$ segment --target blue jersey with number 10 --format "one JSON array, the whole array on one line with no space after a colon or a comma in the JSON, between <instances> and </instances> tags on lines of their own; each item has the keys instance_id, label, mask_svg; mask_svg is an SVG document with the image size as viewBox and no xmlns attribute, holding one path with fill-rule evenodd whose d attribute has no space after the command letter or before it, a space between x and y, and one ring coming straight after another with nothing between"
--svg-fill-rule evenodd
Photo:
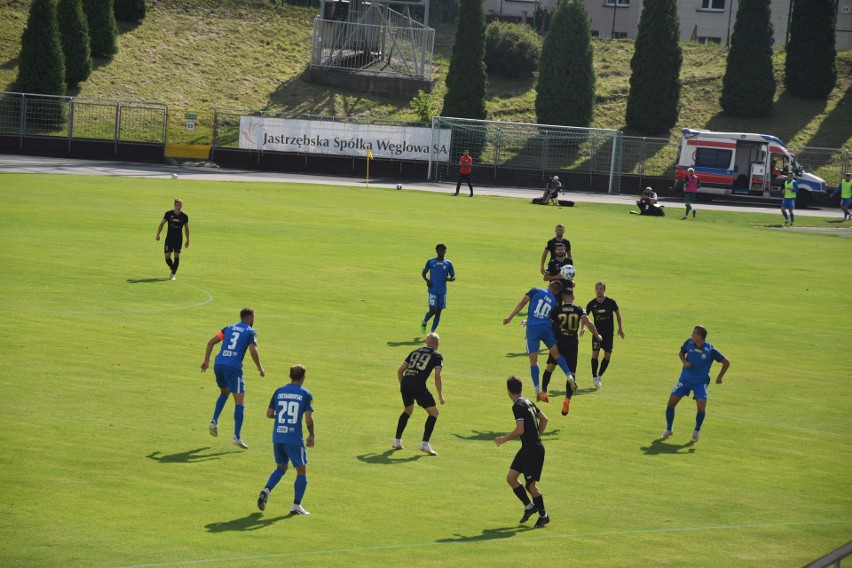
<instances>
[{"instance_id":1,"label":"blue jersey with number 10","mask_svg":"<svg viewBox=\"0 0 852 568\"><path fill-rule=\"evenodd\" d=\"M252 327L245 323L239 322L224 328L221 332L222 346L215 360L214 365L226 365L241 370L244 357L249 345L257 345L256 332Z\"/></svg>"},{"instance_id":2,"label":"blue jersey with number 10","mask_svg":"<svg viewBox=\"0 0 852 568\"><path fill-rule=\"evenodd\" d=\"M297 384L292 383L283 386L276 390L268 406L275 412L275 423L273 433L273 442L278 443L299 445L303 443L302 419L305 411L313 412L312 401L312 394L301 386Z\"/></svg>"},{"instance_id":3,"label":"blue jersey with number 10","mask_svg":"<svg viewBox=\"0 0 852 568\"><path fill-rule=\"evenodd\" d=\"M524 295L530 298L527 323L527 327L543 325L551 326L550 313L557 304L555 296L547 289L541 288L532 288Z\"/></svg>"}]
</instances>

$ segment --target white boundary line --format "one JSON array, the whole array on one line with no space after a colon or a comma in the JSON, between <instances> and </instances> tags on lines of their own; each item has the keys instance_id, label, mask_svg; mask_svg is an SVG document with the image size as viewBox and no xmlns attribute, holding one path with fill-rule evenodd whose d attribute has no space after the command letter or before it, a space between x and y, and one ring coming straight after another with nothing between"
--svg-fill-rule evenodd
<instances>
[{"instance_id":1,"label":"white boundary line","mask_svg":"<svg viewBox=\"0 0 852 568\"><path fill-rule=\"evenodd\" d=\"M207 295L207 297L204 301L197 303L183 306L133 310L78 310L67 312L68 313L77 315L100 314L121 314L144 313L151 313L189 309L199 307L214 301L215 297L207 291L198 287L181 282L175 280L175 283L187 287L194 289Z\"/></svg>"},{"instance_id":2,"label":"white boundary line","mask_svg":"<svg viewBox=\"0 0 852 568\"><path fill-rule=\"evenodd\" d=\"M472 541L461 540L454 542L435 542L382 545L272 554L185 560L170 562L124 565L116 568L149 568L216 563L225 563L324 555L334 555L414 548L464 544ZM547 535L525 538L524 541L550 540L555 539L596 538L610 536L624 536L648 534L750 529L759 528L785 527L842 524L852 523L852 520L828 520L826 521L807 521L780 523L750 523L734 525L715 525L700 527L685 527L604 531L568 534ZM477 543L492 541L517 544L518 540L507 539L504 535L488 538L475 538Z\"/></svg>"}]
</instances>

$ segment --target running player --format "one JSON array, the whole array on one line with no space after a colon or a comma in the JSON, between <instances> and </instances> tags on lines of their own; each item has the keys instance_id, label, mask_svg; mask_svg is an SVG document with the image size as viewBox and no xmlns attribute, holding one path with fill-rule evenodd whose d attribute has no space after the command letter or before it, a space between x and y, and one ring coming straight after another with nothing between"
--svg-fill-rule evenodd
<instances>
[{"instance_id":1,"label":"running player","mask_svg":"<svg viewBox=\"0 0 852 568\"><path fill-rule=\"evenodd\" d=\"M507 384L508 395L513 401L512 409L515 419L515 429L504 436L495 437L495 443L498 447L510 439L520 438L522 444L511 465L506 479L515 494L525 507L520 523L524 523L537 511L539 516L534 528L541 528L549 523L550 519L544 505L542 494L536 484L541 478L545 454L545 449L541 440L541 435L544 431L548 422L546 415L531 401L522 396L522 381L515 375L508 377ZM524 473L526 490L517 479ZM532 501L527 495L529 491Z\"/></svg>"},{"instance_id":2,"label":"running player","mask_svg":"<svg viewBox=\"0 0 852 568\"><path fill-rule=\"evenodd\" d=\"M189 236L188 216L182 212L183 201L179 198L174 199L174 209L166 212L157 229L156 240L159 241L162 228L168 223L168 228L164 248L165 263L170 267L170 279L175 281L180 259L180 255L182 248L182 239L181 230L185 231L186 241L184 246L188 248L190 239Z\"/></svg>"},{"instance_id":3,"label":"running player","mask_svg":"<svg viewBox=\"0 0 852 568\"><path fill-rule=\"evenodd\" d=\"M673 435L673 424L675 413L675 408L682 397L687 396L692 392L697 405L696 424L692 437L693 442L698 442L701 427L705 417L710 379L710 369L714 361L720 362L722 366L716 378L716 383L721 385L724 376L730 365L730 361L710 344L706 341L707 331L703 326L696 326L693 331L691 337L684 342L679 353L683 368L678 382L672 391L666 409L666 417L667 427L661 438L665 440Z\"/></svg>"},{"instance_id":4,"label":"running player","mask_svg":"<svg viewBox=\"0 0 852 568\"><path fill-rule=\"evenodd\" d=\"M586 312L593 320L597 327L598 332L603 340L592 339L592 347L591 368L595 387L600 388L602 383L602 377L608 366L612 355L614 334L613 315L616 319L618 324L618 335L623 339L625 335L622 328L622 318L615 300L605 295L606 287L605 282L597 282L595 286L595 297L586 305ZM604 349L604 359L598 368L600 349ZM584 335L585 327L581 325L580 336Z\"/></svg>"},{"instance_id":5,"label":"running player","mask_svg":"<svg viewBox=\"0 0 852 568\"><path fill-rule=\"evenodd\" d=\"M207 344L204 359L201 365L201 373L206 372L213 347L220 342L224 342L214 362L214 371L220 394L215 405L214 414L209 426L210 436L218 437L218 419L230 395L233 394L235 404L234 413L235 428L232 443L243 449L249 449L241 437L241 428L243 423L245 386L243 375L242 364L247 349L248 349L261 377L266 375L261 363L257 349L256 332L253 328L254 318L254 309L245 308L240 311L240 322L227 326L215 335Z\"/></svg>"},{"instance_id":6,"label":"running player","mask_svg":"<svg viewBox=\"0 0 852 568\"><path fill-rule=\"evenodd\" d=\"M427 322L434 316L434 320L431 327L431 333L435 332L439 324L442 310L446 308L446 282L455 280L455 274L452 262L444 258L447 247L443 244L437 244L436 249L437 257L428 259L421 274L427 285L429 310L425 315L421 323L421 333L426 333Z\"/></svg>"},{"instance_id":7,"label":"running player","mask_svg":"<svg viewBox=\"0 0 852 568\"><path fill-rule=\"evenodd\" d=\"M582 307L573 304L574 298L573 288L565 288L562 293L562 304L550 313L557 342L558 351L565 358L572 375L576 374L578 355L578 332L581 322L592 331L597 341L602 341L602 337L598 333L595 325L590 321ZM566 382L566 397L563 402L562 415L568 415L571 399L577 388L576 382L572 376ZM542 389L547 392L552 373L555 369L557 361L549 354L546 370L543 374Z\"/></svg>"},{"instance_id":8,"label":"running player","mask_svg":"<svg viewBox=\"0 0 852 568\"><path fill-rule=\"evenodd\" d=\"M404 409L399 418L395 438L392 444L392 450L398 450L403 449L402 436L408 421L412 414L415 400L428 413L419 450L431 456L437 455L430 445L430 438L433 432L439 413L433 396L426 386L426 382L434 368L435 376L435 386L439 396L439 401L443 405L445 401L442 391L442 375L443 357L437 350L439 343L439 336L433 332L426 336L426 346L413 351L408 356L406 360L398 369L398 377Z\"/></svg>"},{"instance_id":9,"label":"running player","mask_svg":"<svg viewBox=\"0 0 852 568\"><path fill-rule=\"evenodd\" d=\"M530 363L530 370L532 381L538 401L548 402L549 398L546 391L539 388L539 376L540 370L537 362L540 343L544 342L549 351L565 374L568 381L573 381L573 376L564 358L559 354L551 325L550 314L557 304L555 294L561 293L561 285L559 281L551 281L547 289L539 288L532 288L527 292L508 317L504 318L503 322L505 326L529 303L532 309L528 312L528 319L521 324L526 326L526 345Z\"/></svg>"},{"instance_id":10,"label":"running player","mask_svg":"<svg viewBox=\"0 0 852 568\"><path fill-rule=\"evenodd\" d=\"M313 395L303 387L306 376L306 371L304 365L294 365L289 370L290 384L279 387L272 396L265 415L275 420L272 438L276 468L270 476L266 485L259 495L256 506L264 512L269 495L287 471L289 461L297 470L294 486L294 499L290 514L311 514L300 505L307 486L306 467L308 461L306 447L313 447L315 442L313 412ZM303 420L308 432L307 440L304 439L302 426Z\"/></svg>"}]
</instances>

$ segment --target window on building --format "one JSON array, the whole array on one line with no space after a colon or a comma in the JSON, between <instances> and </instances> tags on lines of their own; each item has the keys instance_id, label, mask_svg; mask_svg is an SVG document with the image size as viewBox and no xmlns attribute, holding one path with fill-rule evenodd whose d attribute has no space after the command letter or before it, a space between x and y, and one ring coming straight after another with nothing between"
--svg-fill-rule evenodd
<instances>
[{"instance_id":1,"label":"window on building","mask_svg":"<svg viewBox=\"0 0 852 568\"><path fill-rule=\"evenodd\" d=\"M704 148L700 147L696 149L695 167L724 169L728 169L730 165L732 154L732 150L728 150L712 148Z\"/></svg>"},{"instance_id":2,"label":"window on building","mask_svg":"<svg viewBox=\"0 0 852 568\"><path fill-rule=\"evenodd\" d=\"M615 5L620 6L629 6L629 4L630 0L605 0L605 5L608 6L613 6Z\"/></svg>"},{"instance_id":3,"label":"window on building","mask_svg":"<svg viewBox=\"0 0 852 568\"><path fill-rule=\"evenodd\" d=\"M695 38L697 42L704 45L713 44L721 44L721 38L717 37L699 37Z\"/></svg>"},{"instance_id":4,"label":"window on building","mask_svg":"<svg viewBox=\"0 0 852 568\"><path fill-rule=\"evenodd\" d=\"M725 9L725 0L701 0L701 10L717 10L721 11Z\"/></svg>"}]
</instances>

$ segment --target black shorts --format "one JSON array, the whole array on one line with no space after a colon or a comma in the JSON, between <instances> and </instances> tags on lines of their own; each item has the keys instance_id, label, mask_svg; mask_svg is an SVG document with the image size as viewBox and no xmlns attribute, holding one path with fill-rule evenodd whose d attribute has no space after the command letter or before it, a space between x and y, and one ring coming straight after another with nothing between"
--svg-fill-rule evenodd
<instances>
[{"instance_id":1,"label":"black shorts","mask_svg":"<svg viewBox=\"0 0 852 568\"><path fill-rule=\"evenodd\" d=\"M602 349L606 352L612 352L613 348L613 342L614 334L601 334L603 341L599 343L592 337L592 350L594 351Z\"/></svg>"},{"instance_id":2,"label":"black shorts","mask_svg":"<svg viewBox=\"0 0 852 568\"><path fill-rule=\"evenodd\" d=\"M400 388L400 392L402 397L403 403L405 407L412 406L416 400L418 405L425 409L436 405L435 399L424 383L414 380L403 379Z\"/></svg>"},{"instance_id":3,"label":"black shorts","mask_svg":"<svg viewBox=\"0 0 852 568\"><path fill-rule=\"evenodd\" d=\"M571 372L575 373L577 368L578 348L578 341L577 337L566 336L556 331L557 347L560 355L564 357ZM553 356L549 354L547 363L548 365L557 363Z\"/></svg>"},{"instance_id":4,"label":"black shorts","mask_svg":"<svg viewBox=\"0 0 852 568\"><path fill-rule=\"evenodd\" d=\"M182 248L182 239L174 240L170 240L166 239L164 246L164 253L168 254L169 253L180 253Z\"/></svg>"},{"instance_id":5,"label":"black shorts","mask_svg":"<svg viewBox=\"0 0 852 568\"><path fill-rule=\"evenodd\" d=\"M529 449L521 448L516 455L510 467L511 470L517 471L523 474L528 482L533 481L540 481L545 455L545 451L543 446L534 446Z\"/></svg>"}]
</instances>

